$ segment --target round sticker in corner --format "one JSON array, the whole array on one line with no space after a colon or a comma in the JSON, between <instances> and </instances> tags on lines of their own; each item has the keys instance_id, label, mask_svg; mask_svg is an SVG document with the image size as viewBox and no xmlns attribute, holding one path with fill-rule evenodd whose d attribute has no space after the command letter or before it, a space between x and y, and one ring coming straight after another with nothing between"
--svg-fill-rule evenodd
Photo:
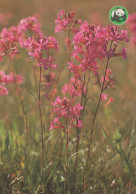
<instances>
[{"instance_id":1,"label":"round sticker in corner","mask_svg":"<svg viewBox=\"0 0 136 194\"><path fill-rule=\"evenodd\" d=\"M109 18L112 23L116 25L121 25L125 23L127 21L128 17L128 12L126 8L122 6L116 6L112 8L109 13Z\"/></svg>"}]
</instances>

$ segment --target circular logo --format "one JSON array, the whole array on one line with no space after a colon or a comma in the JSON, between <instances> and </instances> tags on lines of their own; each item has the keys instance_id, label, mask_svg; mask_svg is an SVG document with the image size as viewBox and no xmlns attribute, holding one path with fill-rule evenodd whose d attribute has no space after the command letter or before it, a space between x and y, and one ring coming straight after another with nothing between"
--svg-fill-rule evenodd
<instances>
[{"instance_id":1,"label":"circular logo","mask_svg":"<svg viewBox=\"0 0 136 194\"><path fill-rule=\"evenodd\" d=\"M116 6L112 8L109 13L109 17L111 22L116 25L120 25L125 23L127 21L128 17L128 11L122 6Z\"/></svg>"}]
</instances>

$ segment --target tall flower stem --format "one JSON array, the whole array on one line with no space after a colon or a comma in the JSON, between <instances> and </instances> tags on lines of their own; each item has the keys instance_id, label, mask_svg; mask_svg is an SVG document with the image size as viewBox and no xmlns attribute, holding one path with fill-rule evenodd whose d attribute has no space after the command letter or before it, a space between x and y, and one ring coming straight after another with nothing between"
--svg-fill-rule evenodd
<instances>
[{"instance_id":1,"label":"tall flower stem","mask_svg":"<svg viewBox=\"0 0 136 194\"><path fill-rule=\"evenodd\" d=\"M90 158L90 147L93 135L95 122L97 117L98 110L100 105L101 99L102 94L104 90L105 80L106 76L109 63L110 57L108 57L107 60L106 66L105 70L103 83L101 88L99 97L96 109L93 120L91 130L89 141L88 147L87 160L86 164L86 168L85 172L87 170L89 158Z\"/></svg>"},{"instance_id":2,"label":"tall flower stem","mask_svg":"<svg viewBox=\"0 0 136 194\"><path fill-rule=\"evenodd\" d=\"M80 139L80 131L78 127L76 129L77 142L76 140L76 156L74 170L74 174L73 183L72 192L74 192L75 184L76 180L76 176L78 164L78 154ZM85 84L85 80L86 74L84 74L84 77L82 89L81 102L81 107L83 103L83 99L84 95L83 92ZM81 112L80 115L79 119L82 120L83 119L83 115ZM88 79L86 91L86 95L85 96L87 95L87 91L88 87L89 78ZM84 112L84 107L85 103L84 101L83 110ZM90 71L89 73L89 77L90 77Z\"/></svg>"},{"instance_id":3,"label":"tall flower stem","mask_svg":"<svg viewBox=\"0 0 136 194\"><path fill-rule=\"evenodd\" d=\"M68 151L69 153L68 145L69 147L68 143L69 145L69 132L67 129L66 134L67 138L66 143L67 150L66 157L66 163L65 176L64 190L64 193L66 194L67 193L68 187L68 160L69 156L68 158L69 155Z\"/></svg>"},{"instance_id":4,"label":"tall flower stem","mask_svg":"<svg viewBox=\"0 0 136 194\"><path fill-rule=\"evenodd\" d=\"M13 66L11 61L11 57L9 55L8 57L10 65L11 73L12 71L13 75L16 87L17 91L20 101L20 102L22 109L25 121L26 135L26 142L28 145L28 141L29 133L28 124L27 117L24 104L23 99L21 95L20 91L16 78Z\"/></svg>"},{"instance_id":5,"label":"tall flower stem","mask_svg":"<svg viewBox=\"0 0 136 194\"><path fill-rule=\"evenodd\" d=\"M40 117L41 129L41 170L42 182L43 184L43 171L44 159L44 155L43 150L44 152L44 147L43 132L43 121L42 116L41 101L41 82L42 72L42 68L40 65L39 76L39 90L38 94L39 96L39 100L38 104Z\"/></svg>"},{"instance_id":6,"label":"tall flower stem","mask_svg":"<svg viewBox=\"0 0 136 194\"><path fill-rule=\"evenodd\" d=\"M70 57L71 51L71 45L69 49L68 47L68 60L70 63L71 59ZM71 71L69 71L68 76L68 82L69 84L71 73ZM70 39L70 30L68 28L68 42Z\"/></svg>"}]
</instances>

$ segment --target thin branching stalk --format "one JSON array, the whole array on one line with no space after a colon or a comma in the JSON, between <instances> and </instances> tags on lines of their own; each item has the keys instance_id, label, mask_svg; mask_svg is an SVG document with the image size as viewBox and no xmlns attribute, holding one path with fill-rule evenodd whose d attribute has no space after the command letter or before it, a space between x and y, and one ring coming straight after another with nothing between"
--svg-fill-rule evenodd
<instances>
[{"instance_id":1,"label":"thin branching stalk","mask_svg":"<svg viewBox=\"0 0 136 194\"><path fill-rule=\"evenodd\" d=\"M38 94L39 96L39 100L38 104L40 117L41 129L41 175L43 180L43 172L44 158L44 152L43 154L44 147L43 132L43 121L42 117L41 102L41 80L42 72L42 68L40 65L39 78L39 90Z\"/></svg>"},{"instance_id":2,"label":"thin branching stalk","mask_svg":"<svg viewBox=\"0 0 136 194\"><path fill-rule=\"evenodd\" d=\"M21 95L19 87L17 82L16 77L13 66L11 61L11 57L9 55L8 57L10 65L11 73L12 71L13 75L16 87L17 91L20 101L20 102L22 109L25 121L23 122L25 122L26 134L26 142L28 145L28 141L29 133L28 124L27 117L24 104L23 99Z\"/></svg>"},{"instance_id":3,"label":"thin branching stalk","mask_svg":"<svg viewBox=\"0 0 136 194\"><path fill-rule=\"evenodd\" d=\"M89 158L90 158L90 147L93 135L95 122L97 117L98 110L100 105L102 93L103 93L104 89L105 82L107 71L109 64L110 56L108 56L107 59L107 61L104 74L104 78L101 88L99 97L96 109L93 120L91 130L89 141L88 148L87 159L85 172L87 170ZM111 40L110 48L111 50L112 45L112 41Z\"/></svg>"},{"instance_id":4,"label":"thin branching stalk","mask_svg":"<svg viewBox=\"0 0 136 194\"><path fill-rule=\"evenodd\" d=\"M90 73L92 71L89 71L87 83L85 96L83 97L85 98L83 108L82 115L82 119L83 119L85 108L87 101L88 87L89 87Z\"/></svg>"},{"instance_id":5,"label":"thin branching stalk","mask_svg":"<svg viewBox=\"0 0 136 194\"><path fill-rule=\"evenodd\" d=\"M68 47L68 60L70 63L71 60L71 56L70 58L71 52L71 45L69 49ZM68 76L68 82L69 84L71 73L71 71L69 71ZM68 28L68 42L70 39L70 30Z\"/></svg>"},{"instance_id":6,"label":"thin branching stalk","mask_svg":"<svg viewBox=\"0 0 136 194\"><path fill-rule=\"evenodd\" d=\"M69 157L68 158L69 154L68 151L69 153L68 145L69 147L68 143L69 145L69 133L70 132L66 131L67 140L66 141L66 150L67 148L66 157L66 162L65 175L64 189L64 193L66 194L68 189L68 165L69 165L68 161Z\"/></svg>"},{"instance_id":7,"label":"thin branching stalk","mask_svg":"<svg viewBox=\"0 0 136 194\"><path fill-rule=\"evenodd\" d=\"M80 136L80 132L79 128L76 128L77 141L76 142L76 156L74 170L74 177L73 181L74 179L72 191L73 193L74 191L75 186L76 178L78 163L78 152L79 148ZM82 89L81 102L81 107L83 104L83 110L80 114L80 115L79 119L83 120L84 110L86 102L87 95L89 82L90 74L90 70L89 73L87 83L85 96L84 97L84 92L83 90L85 85L86 79L85 80L86 74L84 74L84 77ZM85 98L84 101L83 103L83 98Z\"/></svg>"}]
</instances>

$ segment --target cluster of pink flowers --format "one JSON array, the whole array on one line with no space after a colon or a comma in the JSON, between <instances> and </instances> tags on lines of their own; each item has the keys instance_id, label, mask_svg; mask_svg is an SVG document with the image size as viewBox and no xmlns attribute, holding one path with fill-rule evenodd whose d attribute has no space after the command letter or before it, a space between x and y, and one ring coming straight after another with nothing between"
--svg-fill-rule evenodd
<instances>
[{"instance_id":1,"label":"cluster of pink flowers","mask_svg":"<svg viewBox=\"0 0 136 194\"><path fill-rule=\"evenodd\" d=\"M136 13L132 13L134 14L129 15L127 22L127 23L129 26L129 28L132 34L131 41L132 46L136 46Z\"/></svg>"},{"instance_id":2,"label":"cluster of pink flowers","mask_svg":"<svg viewBox=\"0 0 136 194\"><path fill-rule=\"evenodd\" d=\"M119 33L118 28L115 26L108 26L104 27L100 26L92 26L85 21L81 25L78 32L75 33L73 40L74 47L72 55L72 58L76 59L80 63L78 64L72 61L68 63L69 69L75 74L79 74L80 72L84 72L88 70L91 71L95 72L98 70L97 61L99 60L101 61L106 58L109 58L120 55L125 58L126 54L125 53L125 49L120 53L116 53L117 44L124 40L128 42L128 38L127 31L123 30ZM109 47L112 42L112 45L109 50Z\"/></svg>"},{"instance_id":3,"label":"cluster of pink flowers","mask_svg":"<svg viewBox=\"0 0 136 194\"><path fill-rule=\"evenodd\" d=\"M74 77L72 77L69 82L70 83L66 83L62 88L62 94L65 95L67 94L71 96L70 97L74 98L75 97L81 96L83 92L85 95L86 89L81 82L82 81Z\"/></svg>"},{"instance_id":4,"label":"cluster of pink flowers","mask_svg":"<svg viewBox=\"0 0 136 194\"><path fill-rule=\"evenodd\" d=\"M25 33L27 31L32 31L35 33L40 33L40 25L35 17L29 17L25 19L22 19L19 23L17 27L16 26L12 26L8 28L3 28L0 34L0 60L1 62L4 56L8 56L12 58L16 56L19 52L18 51L17 43L21 47L25 46L24 45L24 41L26 40L27 36ZM0 73L0 83L5 84L3 85L10 83L15 82L14 77L12 72L8 75L6 75L2 70ZM6 95L8 94L8 90L2 85L0 85L0 95ZM15 75L16 77L16 82L19 84L23 82L24 82L24 78L20 75Z\"/></svg>"},{"instance_id":5,"label":"cluster of pink flowers","mask_svg":"<svg viewBox=\"0 0 136 194\"><path fill-rule=\"evenodd\" d=\"M98 71L100 67L98 65L98 61L103 62L104 58L108 60L113 57L121 56L126 60L126 48L123 48L121 52L118 52L117 49L118 45L124 40L127 42L129 41L128 34L126 30L122 30L119 32L118 26L104 26L98 25L96 26L88 24L88 21L83 22L79 19L77 22L74 18L76 12L69 12L67 15L62 9L57 16L57 20L55 20L55 32L68 31L73 32L73 40L70 40L68 36L65 41L70 52L72 51L70 59L68 63L68 69L73 73L74 77L71 78L70 81L63 86L62 91L64 95L68 94L71 98L71 100L65 97L62 99L59 97L56 98L55 103L53 103L53 107L54 107L53 111L58 117L54 119L51 123L50 130L54 128L65 128L66 125L63 125L59 118L63 117L66 118L73 117L73 111L72 104L73 106L74 97L79 96L86 93L85 82L83 82L82 78L86 71L93 72L102 91L101 97L102 101L107 103L103 107L107 107L113 100L112 96L108 98L108 94L103 93L104 90L112 87L115 83L115 79L111 76L112 72L107 68L105 77L100 78ZM80 104L78 104L81 109L84 109ZM75 24L79 24L78 27L75 28ZM81 119L79 123L82 123Z\"/></svg>"},{"instance_id":6,"label":"cluster of pink flowers","mask_svg":"<svg viewBox=\"0 0 136 194\"><path fill-rule=\"evenodd\" d=\"M103 76L99 76L99 70L102 66L97 64L105 59L109 59L113 57L121 56L126 60L126 48L123 48L120 52L116 50L118 46L124 39L128 43L128 36L127 31L121 29L121 33L117 27L118 26L106 26L96 25L98 26L91 25L86 21L82 22L81 19L75 21L75 12L71 11L71 12L66 13L62 9L55 20L55 33L63 31L71 32L73 34L71 41L69 36L65 39L68 49L70 55L68 63L68 68L73 74L73 76L68 83L63 86L62 91L63 95L67 95L71 98L62 97L64 98L57 97L53 104L53 112L57 117L51 122L50 129L51 131L54 128L61 128L68 132L71 128L75 127L82 128L83 126L81 118L81 110L85 108L79 102L74 106L75 97L83 96L87 95L86 81L85 75L86 71L89 76L91 71L95 77L102 91L101 96L102 101L105 103L104 107L108 106L113 100L113 98L108 96L108 94L104 93L106 89L111 88L115 83L115 79L110 75L112 74L111 70L107 69L105 77ZM3 28L0 34L0 62L4 56L15 57L19 52L19 47L27 49L29 57L35 59L37 66L42 67L46 70L49 70L49 73L44 76L46 82L43 86L45 86L46 91L44 96L49 100L53 94L50 95L49 91L53 89L52 85L53 85L55 74L50 72L58 67L55 63L55 60L52 56L50 51L51 49L56 50L58 49L58 43L55 37L51 36L47 36L42 33L40 27L38 20L34 17L28 17L20 21L17 26L12 26L8 28ZM8 91L4 85L14 82L14 78L13 73L6 75L2 70L0 73L0 95L7 95ZM18 84L22 83L25 79L20 75L16 75L16 80ZM130 30L135 31L134 20L134 15L132 19L128 19L129 23L133 23L133 28ZM52 93L56 94L56 88ZM27 36L31 33L31 37ZM42 80L41 87L43 82Z\"/></svg>"},{"instance_id":7,"label":"cluster of pink flowers","mask_svg":"<svg viewBox=\"0 0 136 194\"><path fill-rule=\"evenodd\" d=\"M55 33L63 31L74 31L76 30L75 26L77 25L75 24L79 24L81 23L81 19L77 20L74 19L75 13L76 12L70 11L72 12L65 13L65 11L63 10L61 10L60 13L57 14L57 19L55 21L55 25L56 23L55 28Z\"/></svg>"},{"instance_id":8,"label":"cluster of pink flowers","mask_svg":"<svg viewBox=\"0 0 136 194\"><path fill-rule=\"evenodd\" d=\"M43 66L46 71L48 68L55 69L58 67L56 66L58 65L54 64L54 58L48 53L49 49L57 49L58 47L58 43L54 37L50 36L48 37L40 33L33 37L29 37L24 43L25 48L28 49L29 53L28 54L30 57L35 58L37 62L37 66ZM46 56L46 58L45 59L43 51L47 51Z\"/></svg>"},{"instance_id":9,"label":"cluster of pink flowers","mask_svg":"<svg viewBox=\"0 0 136 194\"><path fill-rule=\"evenodd\" d=\"M27 38L26 31L31 31L35 33L40 33L40 25L35 17L29 17L25 19L22 19L17 26L12 26L8 28L3 28L0 34L0 57L2 60L2 57L6 55L15 56L18 52L17 44L19 44L20 47L22 47L24 46L24 42L26 39Z\"/></svg>"},{"instance_id":10,"label":"cluster of pink flowers","mask_svg":"<svg viewBox=\"0 0 136 194\"><path fill-rule=\"evenodd\" d=\"M74 127L82 128L83 126L82 121L79 119L81 110L83 109L83 106L80 105L80 103L77 103L74 107L72 100L65 97L61 99L59 96L55 99L55 101L56 102L52 103L53 107L53 110L57 117L51 122L50 129L51 131L54 128L61 128L65 130L66 132L70 131L71 128ZM65 119L65 123L63 124L61 120L64 119Z\"/></svg>"},{"instance_id":11,"label":"cluster of pink flowers","mask_svg":"<svg viewBox=\"0 0 136 194\"><path fill-rule=\"evenodd\" d=\"M6 87L2 85L6 85L6 84L15 82L14 77L12 72L8 75L4 74L6 73L2 71L0 71L0 96L4 95L3 96L9 95L7 94L9 93ZM19 74L20 75L15 75L16 77L16 81L19 85L20 84L24 82L24 78Z\"/></svg>"},{"instance_id":12,"label":"cluster of pink flowers","mask_svg":"<svg viewBox=\"0 0 136 194\"><path fill-rule=\"evenodd\" d=\"M45 67L43 68L46 69L54 69L58 66L54 63L54 58L49 53L49 49L57 49L58 47L58 43L54 37L50 36L48 37L43 35L40 29L40 25L38 21L35 17L27 17L29 18L22 19L17 26L12 26L8 28L3 28L0 34L0 61L2 60L5 55L9 56L12 58L16 56L19 53L18 48L18 44L21 48L24 47L29 51L28 55L31 57L36 59L38 67L39 66ZM16 77L18 83L19 81L20 79L21 81L21 77L17 76ZM32 33L31 33L31 37L28 37L28 33L25 32L34 32ZM12 81L11 80L12 75L10 73L10 79L8 80ZM44 57L44 50L46 53L46 57ZM4 77L1 78L4 79Z\"/></svg>"}]
</instances>

